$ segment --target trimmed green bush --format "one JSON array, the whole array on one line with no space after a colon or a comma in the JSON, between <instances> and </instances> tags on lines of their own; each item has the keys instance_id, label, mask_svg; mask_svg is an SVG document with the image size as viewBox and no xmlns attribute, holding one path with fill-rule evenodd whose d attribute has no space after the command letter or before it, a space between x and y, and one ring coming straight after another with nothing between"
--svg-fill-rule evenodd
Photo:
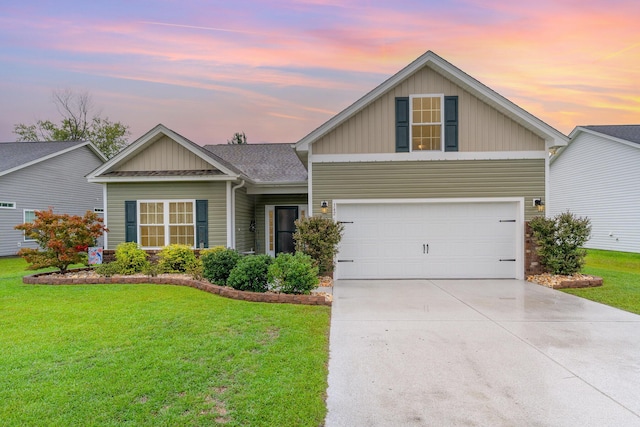
<instances>
[{"instance_id":1,"label":"trimmed green bush","mask_svg":"<svg viewBox=\"0 0 640 427\"><path fill-rule=\"evenodd\" d=\"M115 254L116 264L119 270L118 274L130 275L144 272L149 266L149 262L147 259L147 253L135 242L129 242L125 243L121 243L116 247ZM111 268L117 268L115 266Z\"/></svg>"},{"instance_id":2,"label":"trimmed green bush","mask_svg":"<svg viewBox=\"0 0 640 427\"><path fill-rule=\"evenodd\" d=\"M197 258L192 248L186 245L180 244L171 244L163 248L158 255L159 257L159 264L162 270L167 273L185 273L189 270L191 265L196 263Z\"/></svg>"},{"instance_id":3,"label":"trimmed green bush","mask_svg":"<svg viewBox=\"0 0 640 427\"><path fill-rule=\"evenodd\" d=\"M220 250L208 251L201 256L201 260L203 265L203 276L212 283L219 285L226 285L229 275L240 259L240 256L236 250L224 248Z\"/></svg>"},{"instance_id":4,"label":"trimmed green bush","mask_svg":"<svg viewBox=\"0 0 640 427\"><path fill-rule=\"evenodd\" d=\"M540 217L533 218L529 223L533 237L538 246L537 251L542 265L552 274L571 275L579 272L584 265L586 252L582 247L590 237L591 228L589 219L577 217L568 211L552 218Z\"/></svg>"},{"instance_id":5,"label":"trimmed green bush","mask_svg":"<svg viewBox=\"0 0 640 427\"><path fill-rule=\"evenodd\" d=\"M250 255L241 258L231 272L227 280L227 285L239 290L257 292L266 292L268 289L268 268L274 259L268 255Z\"/></svg>"},{"instance_id":6,"label":"trimmed green bush","mask_svg":"<svg viewBox=\"0 0 640 427\"><path fill-rule=\"evenodd\" d=\"M107 277L110 277L117 274L121 274L121 268L118 262L114 261L115 262L105 263L98 265L93 270L99 275Z\"/></svg>"},{"instance_id":7,"label":"trimmed green bush","mask_svg":"<svg viewBox=\"0 0 640 427\"><path fill-rule=\"evenodd\" d=\"M268 280L272 290L289 294L308 294L319 284L318 273L318 267L314 266L311 257L298 251L295 255L284 253L280 253L269 267L268 272Z\"/></svg>"},{"instance_id":8,"label":"trimmed green bush","mask_svg":"<svg viewBox=\"0 0 640 427\"><path fill-rule=\"evenodd\" d=\"M307 254L312 258L314 266L318 267L320 275L326 275L334 271L334 259L337 253L344 226L329 218L321 217L310 217L296 220L296 230L293 236L296 246L296 252L301 252Z\"/></svg>"}]
</instances>

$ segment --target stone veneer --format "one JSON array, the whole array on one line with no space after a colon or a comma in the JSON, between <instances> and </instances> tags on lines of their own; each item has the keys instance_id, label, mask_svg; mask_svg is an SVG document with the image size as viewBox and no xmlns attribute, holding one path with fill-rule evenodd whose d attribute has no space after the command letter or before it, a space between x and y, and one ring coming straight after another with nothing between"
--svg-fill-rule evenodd
<instances>
[{"instance_id":1,"label":"stone veneer","mask_svg":"<svg viewBox=\"0 0 640 427\"><path fill-rule=\"evenodd\" d=\"M532 236L532 232L528 220L525 224L525 245L524 266L525 270L524 273L526 277L534 275L538 275L546 272L542 265L540 263L539 257L537 251L535 242Z\"/></svg>"},{"instance_id":2,"label":"stone veneer","mask_svg":"<svg viewBox=\"0 0 640 427\"><path fill-rule=\"evenodd\" d=\"M28 284L55 285L90 284L159 284L187 286L224 297L232 299L256 302L301 304L308 305L323 305L330 306L331 302L322 295L302 295L267 293L257 293L237 290L227 287L212 284L206 281L196 280L188 278L170 277L130 276L117 275L110 277L97 276L93 277L66 277L57 273L41 273L23 277L23 283Z\"/></svg>"}]
</instances>

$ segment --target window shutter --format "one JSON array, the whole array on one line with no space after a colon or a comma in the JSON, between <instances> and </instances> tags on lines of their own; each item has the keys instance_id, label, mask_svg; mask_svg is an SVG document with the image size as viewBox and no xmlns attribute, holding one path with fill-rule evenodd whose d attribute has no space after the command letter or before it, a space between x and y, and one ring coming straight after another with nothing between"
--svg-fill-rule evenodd
<instances>
[{"instance_id":1,"label":"window shutter","mask_svg":"<svg viewBox=\"0 0 640 427\"><path fill-rule=\"evenodd\" d=\"M396 126L396 152L410 152L409 139L409 97L397 97L395 100Z\"/></svg>"},{"instance_id":2,"label":"window shutter","mask_svg":"<svg viewBox=\"0 0 640 427\"><path fill-rule=\"evenodd\" d=\"M125 242L137 242L137 205L136 201L125 201Z\"/></svg>"},{"instance_id":3,"label":"window shutter","mask_svg":"<svg viewBox=\"0 0 640 427\"><path fill-rule=\"evenodd\" d=\"M458 151L458 96L446 96L445 99L445 115L444 113L445 121L445 151Z\"/></svg>"},{"instance_id":4,"label":"window shutter","mask_svg":"<svg viewBox=\"0 0 640 427\"><path fill-rule=\"evenodd\" d=\"M196 200L196 248L208 248L208 200Z\"/></svg>"}]
</instances>

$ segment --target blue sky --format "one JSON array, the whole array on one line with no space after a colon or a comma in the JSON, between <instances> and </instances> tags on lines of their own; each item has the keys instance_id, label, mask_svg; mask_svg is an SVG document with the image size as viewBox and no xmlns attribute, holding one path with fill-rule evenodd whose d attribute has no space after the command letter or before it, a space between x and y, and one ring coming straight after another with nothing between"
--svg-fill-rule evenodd
<instances>
[{"instance_id":1,"label":"blue sky","mask_svg":"<svg viewBox=\"0 0 640 427\"><path fill-rule=\"evenodd\" d=\"M569 133L575 125L640 123L640 31L636 21L640 13L640 2L633 0L595 1L538 1L534 6L504 1L352 1L322 0L238 1L45 1L23 2L4 0L0 6L0 141L14 141L13 124L59 117L51 100L52 90L89 91L101 115L130 125L133 140L160 122L200 144L223 143L237 131L245 131L250 142L295 142L426 51L431 50L564 133Z\"/></svg>"}]
</instances>

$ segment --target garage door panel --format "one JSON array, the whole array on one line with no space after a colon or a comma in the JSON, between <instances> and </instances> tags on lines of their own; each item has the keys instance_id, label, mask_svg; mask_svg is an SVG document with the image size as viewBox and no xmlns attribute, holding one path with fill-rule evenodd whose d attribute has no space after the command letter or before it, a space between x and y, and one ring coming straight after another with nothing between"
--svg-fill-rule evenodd
<instances>
[{"instance_id":1,"label":"garage door panel","mask_svg":"<svg viewBox=\"0 0 640 427\"><path fill-rule=\"evenodd\" d=\"M516 259L517 203L513 202L496 203L431 203L337 204L336 214L337 220L346 222L338 259L351 261L338 263L337 277L342 278L515 278L515 261L500 261L500 259Z\"/></svg>"}]
</instances>

